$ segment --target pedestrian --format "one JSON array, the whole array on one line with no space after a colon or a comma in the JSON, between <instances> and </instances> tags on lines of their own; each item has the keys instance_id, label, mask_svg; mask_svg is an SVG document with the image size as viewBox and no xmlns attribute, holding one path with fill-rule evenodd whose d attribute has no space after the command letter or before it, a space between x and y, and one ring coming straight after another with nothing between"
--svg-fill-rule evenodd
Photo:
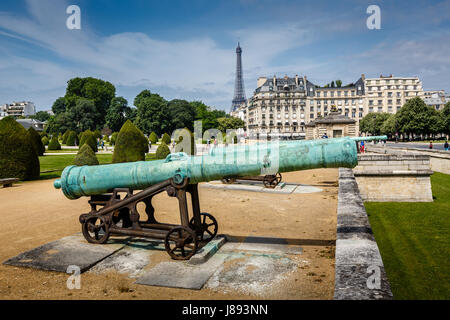
<instances>
[{"instance_id":1,"label":"pedestrian","mask_svg":"<svg viewBox=\"0 0 450 320\"><path fill-rule=\"evenodd\" d=\"M218 143L217 139L215 137L214 142L214 147L217 147Z\"/></svg>"},{"instance_id":2,"label":"pedestrian","mask_svg":"<svg viewBox=\"0 0 450 320\"><path fill-rule=\"evenodd\" d=\"M104 142L102 139L101 146L102 150L104 150Z\"/></svg>"},{"instance_id":3,"label":"pedestrian","mask_svg":"<svg viewBox=\"0 0 450 320\"><path fill-rule=\"evenodd\" d=\"M152 146L152 141L149 141L149 154Z\"/></svg>"},{"instance_id":4,"label":"pedestrian","mask_svg":"<svg viewBox=\"0 0 450 320\"><path fill-rule=\"evenodd\" d=\"M361 141L361 153L364 153L365 151L365 145L364 141Z\"/></svg>"},{"instance_id":5,"label":"pedestrian","mask_svg":"<svg viewBox=\"0 0 450 320\"><path fill-rule=\"evenodd\" d=\"M447 139L444 144L444 148L446 152L447 151L449 150L449 145Z\"/></svg>"},{"instance_id":6,"label":"pedestrian","mask_svg":"<svg viewBox=\"0 0 450 320\"><path fill-rule=\"evenodd\" d=\"M429 149L433 149L433 145L431 140L430 142L429 147Z\"/></svg>"}]
</instances>

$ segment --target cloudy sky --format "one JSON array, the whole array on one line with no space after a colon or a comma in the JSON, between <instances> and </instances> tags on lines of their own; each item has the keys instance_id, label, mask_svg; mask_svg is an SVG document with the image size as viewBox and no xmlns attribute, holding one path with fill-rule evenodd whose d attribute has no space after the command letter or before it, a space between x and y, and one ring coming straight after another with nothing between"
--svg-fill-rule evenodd
<instances>
[{"instance_id":1,"label":"cloudy sky","mask_svg":"<svg viewBox=\"0 0 450 320\"><path fill-rule=\"evenodd\" d=\"M202 101L217 108L229 110L234 89L235 49L238 40L243 48L244 81L247 97L251 96L259 76L305 75L314 83L321 85L340 78L344 83L355 82L363 72L367 77L392 74L398 76L420 76L425 89L444 89L450 93L450 1L325 1L243 0L239 1L191 0L176 1L130 0L126 1L100 0L0 0L0 104L21 100L35 101L38 110L48 110L56 98L64 95L66 83L70 78L90 76L110 81L116 86L118 96L125 96L131 106L135 96L143 89L149 89L169 99L178 98ZM367 7L376 3L381 9L381 30L369 30L366 25ZM81 8L81 30L68 30L66 8L73 3Z\"/></svg>"}]
</instances>

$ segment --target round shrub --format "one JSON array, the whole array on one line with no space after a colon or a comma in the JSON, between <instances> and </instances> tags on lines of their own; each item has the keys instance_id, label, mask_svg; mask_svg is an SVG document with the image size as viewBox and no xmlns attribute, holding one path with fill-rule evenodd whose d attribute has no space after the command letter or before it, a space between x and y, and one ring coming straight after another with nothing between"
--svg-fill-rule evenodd
<instances>
[{"instance_id":1,"label":"round shrub","mask_svg":"<svg viewBox=\"0 0 450 320\"><path fill-rule=\"evenodd\" d=\"M162 137L162 143L163 141L166 145L170 145L171 141L171 140L170 136L166 133L164 133L164 135Z\"/></svg>"},{"instance_id":2,"label":"round shrub","mask_svg":"<svg viewBox=\"0 0 450 320\"><path fill-rule=\"evenodd\" d=\"M94 138L94 133L89 130L87 130L82 134L79 145L80 149L85 143L88 143L91 148L94 152L98 152L97 143L97 141L95 137Z\"/></svg>"},{"instance_id":3,"label":"round shrub","mask_svg":"<svg viewBox=\"0 0 450 320\"><path fill-rule=\"evenodd\" d=\"M149 141L153 142L152 143L152 144L156 144L158 142L158 138L155 132L152 132L149 137Z\"/></svg>"},{"instance_id":4,"label":"round shrub","mask_svg":"<svg viewBox=\"0 0 450 320\"><path fill-rule=\"evenodd\" d=\"M32 127L31 126L28 130L28 133L30 137L33 147L35 150L38 156L42 156L43 155L45 151L45 147L42 142L41 138L34 128Z\"/></svg>"},{"instance_id":5,"label":"round shrub","mask_svg":"<svg viewBox=\"0 0 450 320\"><path fill-rule=\"evenodd\" d=\"M156 153L156 159L164 159L170 154L170 150L168 146L163 142L158 146Z\"/></svg>"},{"instance_id":6,"label":"round shrub","mask_svg":"<svg viewBox=\"0 0 450 320\"><path fill-rule=\"evenodd\" d=\"M54 134L48 146L48 150L61 150L61 146L59 142L56 134Z\"/></svg>"},{"instance_id":7,"label":"round shrub","mask_svg":"<svg viewBox=\"0 0 450 320\"><path fill-rule=\"evenodd\" d=\"M0 122L0 178L19 178L22 180L27 180L38 179L40 175L40 167L38 155L33 147L30 137L25 128L11 117L5 117Z\"/></svg>"},{"instance_id":8,"label":"round shrub","mask_svg":"<svg viewBox=\"0 0 450 320\"><path fill-rule=\"evenodd\" d=\"M75 131L69 131L67 136L66 143L67 146L75 146L77 141L77 135Z\"/></svg>"},{"instance_id":9,"label":"round shrub","mask_svg":"<svg viewBox=\"0 0 450 320\"><path fill-rule=\"evenodd\" d=\"M79 150L74 160L74 165L78 166L89 165L98 165L99 163L97 158L94 152L89 145L89 144L85 143Z\"/></svg>"},{"instance_id":10,"label":"round shrub","mask_svg":"<svg viewBox=\"0 0 450 320\"><path fill-rule=\"evenodd\" d=\"M46 146L49 144L49 140L47 136L43 136L45 137L42 137L41 142L42 140L43 145Z\"/></svg>"},{"instance_id":11,"label":"round shrub","mask_svg":"<svg viewBox=\"0 0 450 320\"><path fill-rule=\"evenodd\" d=\"M119 133L115 142L115 146L112 161L114 163L128 162L141 161L145 161L145 154L148 149L148 140L138 128L129 120L127 120L122 127Z\"/></svg>"}]
</instances>

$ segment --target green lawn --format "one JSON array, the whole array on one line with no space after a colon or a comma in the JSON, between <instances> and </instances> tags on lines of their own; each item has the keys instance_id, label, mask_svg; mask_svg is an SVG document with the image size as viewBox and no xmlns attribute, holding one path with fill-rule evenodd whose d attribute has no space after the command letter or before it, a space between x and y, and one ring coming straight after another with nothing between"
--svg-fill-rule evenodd
<instances>
[{"instance_id":1,"label":"green lawn","mask_svg":"<svg viewBox=\"0 0 450 320\"><path fill-rule=\"evenodd\" d=\"M76 154L70 155L48 155L39 157L40 165L40 179L51 179L56 178L61 176L61 173L66 166L72 165ZM112 154L96 154L97 158L100 164L110 164L112 161ZM155 154L146 154L146 161L155 160Z\"/></svg>"},{"instance_id":2,"label":"green lawn","mask_svg":"<svg viewBox=\"0 0 450 320\"><path fill-rule=\"evenodd\" d=\"M449 235L450 227L450 175L439 173L434 173L431 178L434 203L365 203L365 205L376 240L379 247L395 299L450 299L450 239Z\"/></svg>"}]
</instances>

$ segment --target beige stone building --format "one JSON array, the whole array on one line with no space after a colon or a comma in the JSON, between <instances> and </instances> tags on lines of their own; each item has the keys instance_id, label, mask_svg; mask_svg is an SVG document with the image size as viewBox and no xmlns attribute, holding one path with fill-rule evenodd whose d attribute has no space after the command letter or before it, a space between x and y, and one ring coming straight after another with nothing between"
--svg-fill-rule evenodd
<instances>
[{"instance_id":1,"label":"beige stone building","mask_svg":"<svg viewBox=\"0 0 450 320\"><path fill-rule=\"evenodd\" d=\"M334 108L326 116L318 118L309 122L306 126L306 139L310 140L313 139L318 139L326 137L329 138L337 138L347 136L357 136L356 125L356 120L352 119L347 116L341 114L341 112Z\"/></svg>"}]
</instances>

